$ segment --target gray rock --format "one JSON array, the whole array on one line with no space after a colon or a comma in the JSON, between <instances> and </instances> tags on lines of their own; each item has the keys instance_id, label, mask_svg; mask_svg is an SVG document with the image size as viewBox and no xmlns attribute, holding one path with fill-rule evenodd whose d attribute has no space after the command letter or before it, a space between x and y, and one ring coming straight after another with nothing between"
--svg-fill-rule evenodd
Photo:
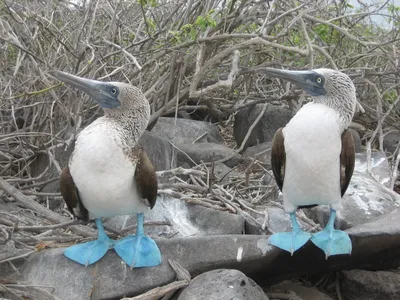
<instances>
[{"instance_id":1,"label":"gray rock","mask_svg":"<svg viewBox=\"0 0 400 300\"><path fill-rule=\"evenodd\" d=\"M151 132L145 131L139 140L139 144L143 147L149 157L150 160L155 167L156 171L167 170L176 167L176 152L172 145L165 139L159 136L158 136Z\"/></svg>"},{"instance_id":2,"label":"gray rock","mask_svg":"<svg viewBox=\"0 0 400 300\"><path fill-rule=\"evenodd\" d=\"M271 167L271 152L272 142L266 142L261 144L250 147L249 146L243 154L244 157L258 158L257 159L264 164L266 168L270 169Z\"/></svg>"},{"instance_id":3,"label":"gray rock","mask_svg":"<svg viewBox=\"0 0 400 300\"><path fill-rule=\"evenodd\" d=\"M379 271L352 270L348 271L342 271L341 290L344 299L349 300L367 300L390 299L400 299L400 273L398 270L392 271Z\"/></svg>"},{"instance_id":4,"label":"gray rock","mask_svg":"<svg viewBox=\"0 0 400 300\"><path fill-rule=\"evenodd\" d=\"M266 256L272 248L265 237L238 235L230 236L216 236L170 239L156 239L163 257L162 265L151 268L142 268L130 270L111 249L105 257L95 264L85 267L67 259L63 254L63 248L42 251L30 257L21 271L20 279L33 284L51 286L55 288L54 294L62 299L75 300L89 300L117 298L119 299L124 296L134 296L145 292L153 288L167 284L175 280L176 276L169 264L168 259L177 261L192 274L200 274L210 270L224 268L235 268L247 273L251 271L254 267L258 265L257 260ZM262 270L258 266L254 269Z\"/></svg>"},{"instance_id":5,"label":"gray rock","mask_svg":"<svg viewBox=\"0 0 400 300\"><path fill-rule=\"evenodd\" d=\"M315 288L312 288L304 286L298 283L296 283L289 281L285 281L273 286L268 290L275 292L288 293L292 293L302 299L311 300L333 300L331 297Z\"/></svg>"},{"instance_id":6,"label":"gray rock","mask_svg":"<svg viewBox=\"0 0 400 300\"><path fill-rule=\"evenodd\" d=\"M354 142L355 148L355 152L358 153L362 152L361 139L359 134L356 130L348 128L350 129L348 129L352 135Z\"/></svg>"},{"instance_id":7,"label":"gray rock","mask_svg":"<svg viewBox=\"0 0 400 300\"><path fill-rule=\"evenodd\" d=\"M168 197L158 197L155 207L146 214L145 221L164 221L169 223L169 225L146 226L145 231L149 236L168 237L172 236L175 238L193 236L242 234L244 230L244 219L242 216L212 209L197 205L187 203L181 200ZM122 229L127 216L115 216L106 221L105 224L107 227L118 231ZM130 215L127 220L125 228L136 224L136 215ZM135 228L127 232L135 234Z\"/></svg>"},{"instance_id":8,"label":"gray rock","mask_svg":"<svg viewBox=\"0 0 400 300\"><path fill-rule=\"evenodd\" d=\"M192 143L197 140L197 142L202 142L223 143L223 140L216 125L205 122L186 119L182 119L180 118L176 119L176 128L175 125L175 118L160 117L151 132L158 136L163 138L177 145L184 144L188 144Z\"/></svg>"},{"instance_id":9,"label":"gray rock","mask_svg":"<svg viewBox=\"0 0 400 300\"><path fill-rule=\"evenodd\" d=\"M62 248L41 251L29 257L21 271L21 276L17 279L32 284L56 287L55 294L62 299L76 300L120 298L124 296L135 296L157 286L161 286L174 281L176 277L172 269L168 264L168 258L176 261L194 275L217 269L237 269L253 279L261 286L273 284L295 276L312 275L322 271L331 272L342 270L371 268L369 269L397 268L400 264L400 208L387 215L383 216L377 220L348 230L353 246L352 255L342 255L331 257L326 261L324 252L309 242L292 256L288 253L269 245L267 236L249 235L233 235L225 236L217 235L202 237L189 237L173 239L155 239L161 250L163 261L162 265L154 268L144 268L129 270L112 250L96 264L84 267L65 258L62 253Z\"/></svg>"},{"instance_id":10,"label":"gray rock","mask_svg":"<svg viewBox=\"0 0 400 300\"><path fill-rule=\"evenodd\" d=\"M18 256L22 256L27 253L31 252L31 250L25 249L19 249L15 247L15 242L12 240L10 240L6 242L1 241L0 248L0 261L6 260ZM10 277L17 274L17 272L15 269L15 265L17 268L19 267L23 264L24 260L22 259L12 260L13 266L7 263L0 263L0 279Z\"/></svg>"},{"instance_id":11,"label":"gray rock","mask_svg":"<svg viewBox=\"0 0 400 300\"><path fill-rule=\"evenodd\" d=\"M214 179L220 184L225 184L229 182L231 178L243 177L243 173L238 171L235 169L230 168L223 163L215 163L214 166L214 174L216 178Z\"/></svg>"},{"instance_id":12,"label":"gray rock","mask_svg":"<svg viewBox=\"0 0 400 300\"><path fill-rule=\"evenodd\" d=\"M254 146L261 143L272 141L274 135L277 129L286 125L294 115L290 110L280 106L269 105L266 110L263 116L253 130L246 144L244 149L250 146ZM239 111L235 116L234 129L234 135L237 145L240 146L246 135L250 127L261 112L264 104L258 104Z\"/></svg>"},{"instance_id":13,"label":"gray rock","mask_svg":"<svg viewBox=\"0 0 400 300\"><path fill-rule=\"evenodd\" d=\"M389 152L393 154L400 140L400 131L396 130L394 130L385 135L384 138L383 142L384 150Z\"/></svg>"},{"instance_id":14,"label":"gray rock","mask_svg":"<svg viewBox=\"0 0 400 300\"><path fill-rule=\"evenodd\" d=\"M178 298L178 300L253 300L268 300L268 298L263 291L254 281L238 270L219 269L207 272L200 275L193 279L190 285L184 289Z\"/></svg>"},{"instance_id":15,"label":"gray rock","mask_svg":"<svg viewBox=\"0 0 400 300\"><path fill-rule=\"evenodd\" d=\"M365 153L357 154L356 166L349 186L342 200L342 208L337 214L336 226L343 230L370 221L377 217L392 211L400 205L400 195L387 188L384 184L388 184L390 177L389 172L389 168L386 157L380 153L376 152L372 154L372 177L366 174L367 165L365 157ZM329 217L329 206L319 206L313 208L304 210L307 216L324 227Z\"/></svg>"},{"instance_id":16,"label":"gray rock","mask_svg":"<svg viewBox=\"0 0 400 300\"><path fill-rule=\"evenodd\" d=\"M200 164L204 162L210 162L219 160L225 158L229 157L233 154L233 157L223 163L229 167L233 167L242 161L242 156L235 153L235 151L223 145L214 143L198 143L194 144L186 144L178 146L181 151L177 152L178 162L178 166L183 162L189 163L192 167L196 164Z\"/></svg>"}]
</instances>

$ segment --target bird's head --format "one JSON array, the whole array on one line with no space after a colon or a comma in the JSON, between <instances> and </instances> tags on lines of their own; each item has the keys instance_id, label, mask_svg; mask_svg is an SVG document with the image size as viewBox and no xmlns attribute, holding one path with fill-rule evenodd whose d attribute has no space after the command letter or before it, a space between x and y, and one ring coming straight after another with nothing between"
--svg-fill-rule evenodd
<instances>
[{"instance_id":1,"label":"bird's head","mask_svg":"<svg viewBox=\"0 0 400 300\"><path fill-rule=\"evenodd\" d=\"M269 68L263 68L262 72L271 76L291 81L311 95L314 101L318 103L324 104L334 109L344 116L347 124L349 119L351 120L354 114L356 105L356 90L353 81L345 74L339 71L323 68L306 71L300 71L284 70Z\"/></svg>"},{"instance_id":2,"label":"bird's head","mask_svg":"<svg viewBox=\"0 0 400 300\"><path fill-rule=\"evenodd\" d=\"M345 74L339 71L324 68L306 71L283 70L270 68L264 68L262 72L274 77L288 80L294 83L298 86L306 91L310 95L314 97L323 96L328 97L344 93L343 94L355 95L355 87L351 79Z\"/></svg>"},{"instance_id":3,"label":"bird's head","mask_svg":"<svg viewBox=\"0 0 400 300\"><path fill-rule=\"evenodd\" d=\"M59 80L80 90L86 93L102 107L106 115L118 116L127 112L144 110L148 115L150 109L148 101L140 90L136 86L121 82L105 82L84 78L74 75L59 71L52 71L51 74Z\"/></svg>"}]
</instances>

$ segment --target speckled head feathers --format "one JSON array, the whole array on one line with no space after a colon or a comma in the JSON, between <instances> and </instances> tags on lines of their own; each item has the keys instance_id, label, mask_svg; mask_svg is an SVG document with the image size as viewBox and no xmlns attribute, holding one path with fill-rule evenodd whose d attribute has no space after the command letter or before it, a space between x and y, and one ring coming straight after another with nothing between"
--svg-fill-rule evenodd
<instances>
[{"instance_id":1,"label":"speckled head feathers","mask_svg":"<svg viewBox=\"0 0 400 300\"><path fill-rule=\"evenodd\" d=\"M355 112L356 102L356 89L351 79L345 74L339 71L323 68L306 71L300 71L284 70L269 68L264 68L262 71L267 74L275 77L288 80L294 83L306 91L313 98L314 102L323 104L335 110L339 114L341 122L342 129L347 128L351 121Z\"/></svg>"},{"instance_id":2,"label":"speckled head feathers","mask_svg":"<svg viewBox=\"0 0 400 300\"><path fill-rule=\"evenodd\" d=\"M150 107L149 103L140 89L130 84L119 82L105 82L83 78L78 76L59 71L53 71L52 74L60 80L77 88L91 96L103 109L107 118L112 118L114 123L118 123L120 127L131 135L136 139L140 136L147 126L150 116Z\"/></svg>"},{"instance_id":3,"label":"speckled head feathers","mask_svg":"<svg viewBox=\"0 0 400 300\"><path fill-rule=\"evenodd\" d=\"M350 124L355 112L356 106L356 89L354 84L350 77L342 72L330 69L320 68L320 69L313 70L324 78L324 88L326 92L324 95L317 96L313 96L314 102L321 103L326 105L336 110L340 115L344 123L345 128Z\"/></svg>"}]
</instances>

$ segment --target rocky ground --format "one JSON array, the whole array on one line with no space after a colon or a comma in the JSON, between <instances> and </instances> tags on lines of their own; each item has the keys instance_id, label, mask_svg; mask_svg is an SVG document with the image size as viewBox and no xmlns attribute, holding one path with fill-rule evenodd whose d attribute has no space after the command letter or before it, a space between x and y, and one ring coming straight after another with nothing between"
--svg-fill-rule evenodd
<instances>
[{"instance_id":1,"label":"rocky ground","mask_svg":"<svg viewBox=\"0 0 400 300\"><path fill-rule=\"evenodd\" d=\"M391 173L386 153L372 152L370 173L367 167L367 157L360 139L361 132L353 131L357 146L356 168L350 185L343 200L343 208L338 214L336 227L348 232L353 242L353 254L325 259L324 254L310 242L292 256L269 245L267 240L270 233L290 230L289 216L283 212L282 197L275 184L270 168L270 147L274 132L292 118L292 113L284 108L269 106L249 136L248 131L264 106L255 105L236 114L233 126L186 119L160 118L155 126L141 138L140 143L144 146L157 170L159 179L159 196L156 206L146 218L146 232L155 238L160 247L163 257L162 265L154 268L129 270L111 250L100 262L86 268L67 260L62 254L64 247L95 236L94 224L71 223L71 216L66 212L61 196L45 204L41 212L26 208L32 199L14 190L8 190L15 197L0 197L0 224L12 229L12 236L6 231L5 247L0 247L0 296L7 299L119 299L142 299L208 300L227 299L243 300L288 299L320 300L327 299L400 299L400 275L398 271L400 252L400 196L389 188ZM298 211L298 217L302 227L311 232L320 231L328 220L328 208L322 206ZM120 216L106 220L105 226L112 237L134 233L135 217ZM48 172L49 184L41 191L45 193L58 193L58 181L50 181L58 170L45 170L39 159L31 168L38 174ZM399 138L399 132L386 136L385 145L387 151L395 151ZM56 158L62 168L65 164L74 146L57 153ZM58 213L59 225L48 221L56 218L51 211Z\"/></svg>"}]
</instances>

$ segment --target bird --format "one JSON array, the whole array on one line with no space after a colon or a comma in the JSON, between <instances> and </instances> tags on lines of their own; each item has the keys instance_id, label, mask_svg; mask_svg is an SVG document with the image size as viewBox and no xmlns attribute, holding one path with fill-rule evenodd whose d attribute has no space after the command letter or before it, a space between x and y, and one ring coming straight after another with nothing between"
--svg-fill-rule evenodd
<instances>
[{"instance_id":1,"label":"bird","mask_svg":"<svg viewBox=\"0 0 400 300\"><path fill-rule=\"evenodd\" d=\"M154 167L143 148L138 144L138 140L145 130L150 118L150 107L149 103L139 88L123 82L105 82L84 78L54 69L50 74L59 80L88 94L104 110L104 116L98 118L80 132L76 139L74 150L69 159L68 164L61 172L59 184L61 193L68 209L77 219L84 220L94 219L98 230L98 236L96 240L71 246L64 250L64 255L71 260L86 266L93 264L101 259L112 248L130 268L153 267L161 264L161 253L155 241L146 235L143 228L144 214L156 205L158 184ZM127 214L137 214L137 229L135 235L129 235L118 240L112 240L106 234L101 218Z\"/></svg>"},{"instance_id":2,"label":"bird","mask_svg":"<svg viewBox=\"0 0 400 300\"><path fill-rule=\"evenodd\" d=\"M352 244L348 234L334 228L336 214L342 207L341 200L347 189L354 171L355 157L355 149L353 137L348 128L355 113L356 105L356 89L352 80L345 74L339 71L325 68L299 71L269 68L263 68L262 72L272 77L290 81L298 86L311 96L312 101L304 105L291 119L286 126L278 129L274 135L271 151L271 161L272 171L276 182L283 196L284 211L290 215L292 226L292 232L280 232L273 234L268 238L271 244L292 254L310 240L325 253L326 260L331 255L351 254ZM312 207L318 205L330 205L330 217L324 229L314 234L302 230L296 219L296 212L297 208Z\"/></svg>"}]
</instances>

